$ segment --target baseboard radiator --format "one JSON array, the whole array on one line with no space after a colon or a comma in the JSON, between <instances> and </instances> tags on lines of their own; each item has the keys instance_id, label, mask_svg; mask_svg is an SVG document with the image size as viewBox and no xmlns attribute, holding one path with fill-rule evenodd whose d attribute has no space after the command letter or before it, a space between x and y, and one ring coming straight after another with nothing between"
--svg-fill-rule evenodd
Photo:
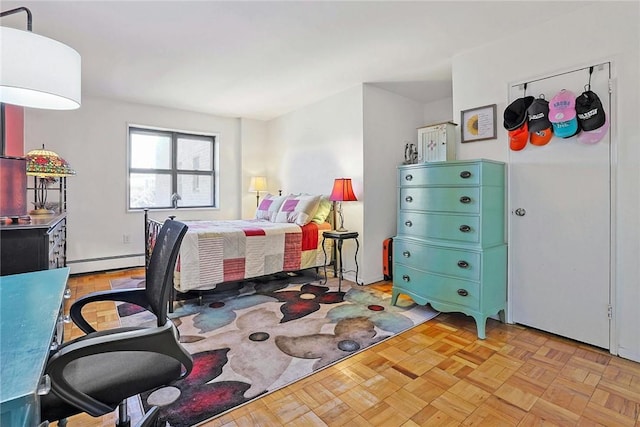
<instances>
[{"instance_id":1,"label":"baseboard radiator","mask_svg":"<svg viewBox=\"0 0 640 427\"><path fill-rule=\"evenodd\" d=\"M73 260L68 260L67 265L70 269L70 274L88 273L129 268L144 267L145 263L144 254L134 254L118 256L104 257L87 259Z\"/></svg>"}]
</instances>

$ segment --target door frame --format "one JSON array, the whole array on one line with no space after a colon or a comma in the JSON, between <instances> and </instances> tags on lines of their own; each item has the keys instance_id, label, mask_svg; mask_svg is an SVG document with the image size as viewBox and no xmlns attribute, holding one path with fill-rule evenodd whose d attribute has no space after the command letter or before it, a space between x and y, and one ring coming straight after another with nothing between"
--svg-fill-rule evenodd
<instances>
[{"instance_id":1,"label":"door frame","mask_svg":"<svg viewBox=\"0 0 640 427\"><path fill-rule=\"evenodd\" d=\"M610 124L609 137L610 141L609 158L609 195L610 201L609 208L610 228L609 233L610 237L609 264L609 304L611 308L611 315L609 323L609 353L618 355L618 326L616 320L616 307L619 306L616 277L617 265L616 249L617 235L617 218L616 214L617 198L617 186L618 156L617 141L618 137L617 102L617 75L616 60L617 56L613 56L583 64L557 70L553 72L535 76L524 79L508 82L506 87L507 99L505 105L509 105L511 88L528 82L552 77L559 74L568 73L590 67L595 64L609 63L610 77L609 92ZM506 215L507 237L508 247L511 247L512 225L513 215L510 214L514 208L511 204L510 192L511 184L511 158L512 152L507 148L507 166L506 170L507 188L507 209ZM507 323L514 324L513 315L513 301L509 296L513 294L512 284L513 272L511 260L511 253L508 249L507 262L507 300L505 317Z\"/></svg>"}]
</instances>

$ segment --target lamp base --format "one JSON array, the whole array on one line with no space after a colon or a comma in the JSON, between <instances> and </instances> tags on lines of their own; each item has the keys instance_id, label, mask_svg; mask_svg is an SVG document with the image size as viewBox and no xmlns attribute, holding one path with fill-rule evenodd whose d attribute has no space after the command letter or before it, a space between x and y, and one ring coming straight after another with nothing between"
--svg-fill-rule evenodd
<instances>
[{"instance_id":1,"label":"lamp base","mask_svg":"<svg viewBox=\"0 0 640 427\"><path fill-rule=\"evenodd\" d=\"M342 227L339 228L334 231L341 232L347 232L348 230L346 228Z\"/></svg>"},{"instance_id":2,"label":"lamp base","mask_svg":"<svg viewBox=\"0 0 640 427\"><path fill-rule=\"evenodd\" d=\"M40 208L32 210L28 213L31 215L37 215L35 216L42 215L54 215L55 213L55 211L48 209L43 208Z\"/></svg>"}]
</instances>

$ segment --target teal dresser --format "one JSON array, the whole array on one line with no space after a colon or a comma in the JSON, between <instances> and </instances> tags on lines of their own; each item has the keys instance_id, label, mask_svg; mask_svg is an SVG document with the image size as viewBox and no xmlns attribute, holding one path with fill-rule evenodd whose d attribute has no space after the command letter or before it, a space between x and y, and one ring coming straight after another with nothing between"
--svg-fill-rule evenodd
<instances>
[{"instance_id":1,"label":"teal dresser","mask_svg":"<svg viewBox=\"0 0 640 427\"><path fill-rule=\"evenodd\" d=\"M407 165L398 167L398 204L397 235L393 241L393 285L392 304L395 305L400 294L406 294L419 304L430 304L434 309L445 312L456 311L472 316L476 321L478 338L485 339L486 318L498 313L503 321L506 302L507 250L505 234L505 165L499 162L484 160L468 160Z\"/></svg>"}]
</instances>

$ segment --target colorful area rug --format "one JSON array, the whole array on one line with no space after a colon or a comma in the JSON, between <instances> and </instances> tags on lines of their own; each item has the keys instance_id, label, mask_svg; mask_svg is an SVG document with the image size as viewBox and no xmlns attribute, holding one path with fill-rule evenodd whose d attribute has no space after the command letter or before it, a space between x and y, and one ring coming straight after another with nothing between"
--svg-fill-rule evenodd
<instances>
[{"instance_id":1,"label":"colorful area rug","mask_svg":"<svg viewBox=\"0 0 640 427\"><path fill-rule=\"evenodd\" d=\"M205 294L201 304L195 299L178 302L171 317L180 330L181 341L194 358L194 369L187 378L141 396L145 411L154 404L161 407L161 420L174 427L195 425L309 375L342 359L435 317L437 313L428 307L420 306L407 299L400 299L397 306L390 306L390 295L367 286L358 286L347 281L342 281L342 292L337 292L337 280L330 278L327 286L320 285L313 275L283 275L244 282L230 289ZM129 304L120 304L118 308L123 326L139 325L155 321L151 314ZM144 286L144 279L113 279L112 288Z\"/></svg>"}]
</instances>

